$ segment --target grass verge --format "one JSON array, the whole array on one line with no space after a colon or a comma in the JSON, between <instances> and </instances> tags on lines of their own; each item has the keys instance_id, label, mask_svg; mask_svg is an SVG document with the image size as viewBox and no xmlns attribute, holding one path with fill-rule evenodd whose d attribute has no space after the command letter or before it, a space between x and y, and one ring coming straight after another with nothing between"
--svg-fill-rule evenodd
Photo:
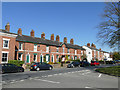
<instances>
[{"instance_id":1,"label":"grass verge","mask_svg":"<svg viewBox=\"0 0 120 90\"><path fill-rule=\"evenodd\" d=\"M113 66L111 67L99 68L95 70L95 71L106 74L114 76L120 77L120 66Z\"/></svg>"}]
</instances>

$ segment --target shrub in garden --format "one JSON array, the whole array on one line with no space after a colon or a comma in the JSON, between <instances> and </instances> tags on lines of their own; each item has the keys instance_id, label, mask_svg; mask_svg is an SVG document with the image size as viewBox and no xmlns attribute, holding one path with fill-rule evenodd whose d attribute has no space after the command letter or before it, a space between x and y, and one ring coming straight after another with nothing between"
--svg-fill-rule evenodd
<instances>
[{"instance_id":1,"label":"shrub in garden","mask_svg":"<svg viewBox=\"0 0 120 90\"><path fill-rule=\"evenodd\" d=\"M24 63L24 61L14 60L8 60L8 63L13 64L17 66L22 66Z\"/></svg>"}]
</instances>

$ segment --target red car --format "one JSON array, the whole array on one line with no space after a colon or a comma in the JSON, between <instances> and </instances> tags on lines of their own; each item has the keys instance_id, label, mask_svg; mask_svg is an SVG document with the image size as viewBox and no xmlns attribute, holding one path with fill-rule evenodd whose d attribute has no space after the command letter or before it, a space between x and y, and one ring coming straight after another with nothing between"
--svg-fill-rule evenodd
<instances>
[{"instance_id":1,"label":"red car","mask_svg":"<svg viewBox=\"0 0 120 90\"><path fill-rule=\"evenodd\" d=\"M101 64L97 61L91 61L91 66L94 66L99 65Z\"/></svg>"}]
</instances>

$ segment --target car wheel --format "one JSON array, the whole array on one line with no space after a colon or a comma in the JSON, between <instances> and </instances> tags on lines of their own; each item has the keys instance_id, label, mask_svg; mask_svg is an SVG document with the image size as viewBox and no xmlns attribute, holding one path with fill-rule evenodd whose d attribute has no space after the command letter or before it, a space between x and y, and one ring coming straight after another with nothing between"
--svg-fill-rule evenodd
<instances>
[{"instance_id":1,"label":"car wheel","mask_svg":"<svg viewBox=\"0 0 120 90\"><path fill-rule=\"evenodd\" d=\"M40 71L40 68L35 69L38 71Z\"/></svg>"},{"instance_id":2,"label":"car wheel","mask_svg":"<svg viewBox=\"0 0 120 90\"><path fill-rule=\"evenodd\" d=\"M77 66L80 67L80 65Z\"/></svg>"},{"instance_id":3,"label":"car wheel","mask_svg":"<svg viewBox=\"0 0 120 90\"><path fill-rule=\"evenodd\" d=\"M1 72L3 75L5 73L3 69Z\"/></svg>"},{"instance_id":4,"label":"car wheel","mask_svg":"<svg viewBox=\"0 0 120 90\"><path fill-rule=\"evenodd\" d=\"M49 67L49 70L52 70L52 67Z\"/></svg>"}]
</instances>

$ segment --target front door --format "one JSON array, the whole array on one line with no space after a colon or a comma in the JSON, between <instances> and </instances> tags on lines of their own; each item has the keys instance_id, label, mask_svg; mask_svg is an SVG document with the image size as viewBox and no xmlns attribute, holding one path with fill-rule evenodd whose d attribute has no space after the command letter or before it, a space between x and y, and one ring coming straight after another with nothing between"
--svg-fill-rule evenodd
<instances>
[{"instance_id":1,"label":"front door","mask_svg":"<svg viewBox=\"0 0 120 90\"><path fill-rule=\"evenodd\" d=\"M26 63L29 63L29 55L27 55L27 59Z\"/></svg>"}]
</instances>

